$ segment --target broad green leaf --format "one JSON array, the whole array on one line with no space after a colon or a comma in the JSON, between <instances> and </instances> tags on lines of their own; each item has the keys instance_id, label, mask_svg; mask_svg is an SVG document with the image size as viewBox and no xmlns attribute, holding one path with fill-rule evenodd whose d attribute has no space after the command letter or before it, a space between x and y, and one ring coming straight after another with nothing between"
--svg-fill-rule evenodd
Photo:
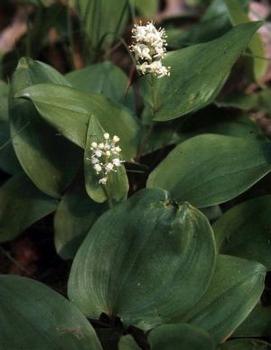
<instances>
[{"instance_id":1,"label":"broad green leaf","mask_svg":"<svg viewBox=\"0 0 271 350\"><path fill-rule=\"evenodd\" d=\"M103 350L93 328L88 321L75 306L62 296L57 293L46 286L36 281L21 277L9 275L0 275L0 345L2 349L15 350L27 350L31 349L44 350Z\"/></svg>"},{"instance_id":2,"label":"broad green leaf","mask_svg":"<svg viewBox=\"0 0 271 350\"><path fill-rule=\"evenodd\" d=\"M219 38L209 42L196 45L180 50L169 52L164 60L164 65L171 67L171 76L159 79L155 79L153 84L148 86L148 93L145 100L150 104L153 111L153 119L157 121L165 121L179 117L202 108L211 103L215 98L224 84L235 62L247 46L255 32L260 27L260 23L254 23L242 24L235 27Z\"/></svg>"},{"instance_id":3,"label":"broad green leaf","mask_svg":"<svg viewBox=\"0 0 271 350\"><path fill-rule=\"evenodd\" d=\"M74 260L69 280L68 291L71 300L76 303L84 314L90 317L98 317L103 312L109 315L116 315L122 318L125 325L133 325L146 330L165 322L170 322L171 318L180 316L190 310L205 292L213 273L215 262L215 250L212 231L206 217L200 212L186 203L180 206L172 203L165 191L156 189L152 190L143 190L137 193L128 200L108 211L97 220L79 250Z\"/></svg>"},{"instance_id":4,"label":"broad green leaf","mask_svg":"<svg viewBox=\"0 0 271 350\"><path fill-rule=\"evenodd\" d=\"M130 1L130 5L136 8L140 14L146 17L154 17L158 10L159 4L158 0L147 0L149 1L141 0L128 0Z\"/></svg>"},{"instance_id":5,"label":"broad green leaf","mask_svg":"<svg viewBox=\"0 0 271 350\"><path fill-rule=\"evenodd\" d=\"M213 338L217 343L222 342L230 336L233 332L246 318L253 309L259 300L264 288L265 272L264 266L258 263L251 261L233 257L220 255L217 261L216 270L208 290L204 296L194 308L191 314L185 317L185 321L190 323L203 329L210 333Z\"/></svg>"},{"instance_id":6,"label":"broad green leaf","mask_svg":"<svg viewBox=\"0 0 271 350\"><path fill-rule=\"evenodd\" d=\"M9 124L8 101L9 87L5 82L0 81L0 169L10 174L15 174L22 170L15 155L11 140Z\"/></svg>"},{"instance_id":7,"label":"broad green leaf","mask_svg":"<svg viewBox=\"0 0 271 350\"><path fill-rule=\"evenodd\" d=\"M71 88L49 84L39 84L26 89L20 92L17 96L27 98L32 100L42 117L52 125L62 134L80 147L85 148L88 124L90 116L94 115L102 125L103 129L112 134L117 134L120 138L120 145L123 150L123 157L128 160L134 156L137 148L137 139L138 125L133 116L125 109L121 108L121 106L113 103L103 96L98 94L87 94Z\"/></svg>"},{"instance_id":8,"label":"broad green leaf","mask_svg":"<svg viewBox=\"0 0 271 350\"><path fill-rule=\"evenodd\" d=\"M264 112L271 116L271 91L269 88L265 88L262 90L248 95L243 93L237 93L226 96L222 99L218 99L215 104L219 107L231 107L236 108L247 111L254 110Z\"/></svg>"},{"instance_id":9,"label":"broad green leaf","mask_svg":"<svg viewBox=\"0 0 271 350\"><path fill-rule=\"evenodd\" d=\"M258 107L259 101L259 96L257 93L248 95L241 93L235 93L227 96L222 99L219 99L215 102L218 107L222 107L237 108L245 111L249 111Z\"/></svg>"},{"instance_id":10,"label":"broad green leaf","mask_svg":"<svg viewBox=\"0 0 271 350\"><path fill-rule=\"evenodd\" d=\"M76 173L80 159L79 149L60 135L41 118L30 101L19 99L15 99L14 95L18 93L23 89L37 83L46 82L51 82L57 84L69 84L61 75L52 68L40 62L24 58L21 59L13 76L11 87L10 122L12 140L14 149L22 168L32 181L40 190L53 197L59 197L62 192L71 181Z\"/></svg>"},{"instance_id":11,"label":"broad green leaf","mask_svg":"<svg viewBox=\"0 0 271 350\"><path fill-rule=\"evenodd\" d=\"M197 350L214 350L215 348L214 344L212 340L209 335L202 330L188 324L182 323L184 324L173 324L163 325L158 327L151 331L148 337L150 344L152 350L178 350L182 349Z\"/></svg>"},{"instance_id":12,"label":"broad green leaf","mask_svg":"<svg viewBox=\"0 0 271 350\"><path fill-rule=\"evenodd\" d=\"M162 123L154 123L151 133L145 132L145 138L143 132L140 133L141 139L144 144L142 152L144 154L150 153L169 145L177 144L197 135L209 133L226 135L238 137L253 138L258 139L264 136L262 132L257 124L251 120L247 115L232 115L228 113L223 114L215 112L207 115L206 113L199 116L196 114L186 119L179 119Z\"/></svg>"},{"instance_id":13,"label":"broad green leaf","mask_svg":"<svg viewBox=\"0 0 271 350\"><path fill-rule=\"evenodd\" d=\"M256 80L260 80L263 78L267 71L269 64L268 60L260 58L258 57L265 57L265 52L262 40L259 34L257 32L253 37L249 45L249 48L253 56L255 56L253 60L254 62L254 75ZM225 3L229 12L230 17L233 24L237 25L241 23L246 23L250 22L248 15L244 12L241 5L239 1L233 0L225 0Z\"/></svg>"},{"instance_id":14,"label":"broad green leaf","mask_svg":"<svg viewBox=\"0 0 271 350\"><path fill-rule=\"evenodd\" d=\"M261 262L269 271L271 268L271 257L270 253L271 243L271 234L270 230L271 224L270 210L271 206L271 195L265 196L249 200L229 210L214 224L214 228L217 245L221 253L232 255Z\"/></svg>"},{"instance_id":15,"label":"broad green leaf","mask_svg":"<svg viewBox=\"0 0 271 350\"><path fill-rule=\"evenodd\" d=\"M234 333L234 337L243 337L241 338L248 337L270 337L271 333L271 307L269 306L266 307L260 304L258 304L242 324L238 327Z\"/></svg>"},{"instance_id":16,"label":"broad green leaf","mask_svg":"<svg viewBox=\"0 0 271 350\"><path fill-rule=\"evenodd\" d=\"M158 187L169 191L174 199L180 201L188 201L198 207L208 207L228 201L244 192L271 171L271 143L253 139L211 134L204 134L192 138L178 145L158 166L150 175L147 184L148 187Z\"/></svg>"},{"instance_id":17,"label":"broad green leaf","mask_svg":"<svg viewBox=\"0 0 271 350\"><path fill-rule=\"evenodd\" d=\"M133 336L128 335L121 337L121 338L119 342L118 350L140 350L141 348L137 345L135 341L132 337Z\"/></svg>"},{"instance_id":18,"label":"broad green leaf","mask_svg":"<svg viewBox=\"0 0 271 350\"><path fill-rule=\"evenodd\" d=\"M13 239L35 222L46 216L55 210L57 206L57 201L49 197L38 190L24 174L23 175L19 174L8 180L0 189L0 242L8 241Z\"/></svg>"},{"instance_id":19,"label":"broad green leaf","mask_svg":"<svg viewBox=\"0 0 271 350\"><path fill-rule=\"evenodd\" d=\"M270 344L260 340L256 339L234 339L236 340L231 340L222 345L217 349L222 350L266 350L271 349L271 345Z\"/></svg>"},{"instance_id":20,"label":"broad green leaf","mask_svg":"<svg viewBox=\"0 0 271 350\"><path fill-rule=\"evenodd\" d=\"M73 71L66 76L69 81L71 82L72 86L81 91L88 93L100 93L104 95L113 101L117 102L133 107L134 102L133 99L133 89L131 86L128 91L128 85L129 83L128 78L124 72L118 67L111 63L112 62L107 61L102 63L94 64L80 70Z\"/></svg>"},{"instance_id":21,"label":"broad green leaf","mask_svg":"<svg viewBox=\"0 0 271 350\"><path fill-rule=\"evenodd\" d=\"M89 122L87 138L85 151L84 158L84 166L85 178L86 190L89 196L95 201L99 203L105 202L107 199L110 205L112 205L114 201L118 202L126 198L129 189L129 185L127 176L126 171L124 165L122 165L118 168L116 172L112 172L108 174L108 180L106 185L99 185L99 178L96 173L90 160L92 155L91 146L92 142L100 143L104 141L103 134L104 136L105 130L101 126L101 125L95 117L91 115Z\"/></svg>"},{"instance_id":22,"label":"broad green leaf","mask_svg":"<svg viewBox=\"0 0 271 350\"><path fill-rule=\"evenodd\" d=\"M83 24L84 31L88 39L91 50L95 50L104 49L112 44L112 42L119 40L127 20L129 12L129 7L128 0L116 0L112 1L104 0L72 0L79 13L80 18Z\"/></svg>"},{"instance_id":23,"label":"broad green leaf","mask_svg":"<svg viewBox=\"0 0 271 350\"><path fill-rule=\"evenodd\" d=\"M77 183L69 189L62 198L57 208L54 219L54 229L55 233L54 237L56 250L61 257L65 259L69 259L73 258L77 250L91 227L98 217L101 215L105 208L101 205L99 205L90 199L87 195L83 183Z\"/></svg>"}]
</instances>

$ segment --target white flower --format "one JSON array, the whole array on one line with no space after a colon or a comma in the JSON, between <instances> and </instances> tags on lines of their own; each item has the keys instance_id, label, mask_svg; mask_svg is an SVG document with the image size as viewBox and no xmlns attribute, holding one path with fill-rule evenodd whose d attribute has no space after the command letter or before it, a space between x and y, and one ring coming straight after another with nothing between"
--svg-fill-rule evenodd
<instances>
[{"instance_id":1,"label":"white flower","mask_svg":"<svg viewBox=\"0 0 271 350\"><path fill-rule=\"evenodd\" d=\"M132 35L133 43L131 46L131 51L134 53L137 64L137 68L139 72L143 75L148 74L148 73L158 77L159 78L170 75L170 67L163 66L162 62L161 60L165 57L166 51L166 34L164 29L156 29L152 22L148 22L145 26L140 24L141 25L135 25L132 31Z\"/></svg>"},{"instance_id":2,"label":"white flower","mask_svg":"<svg viewBox=\"0 0 271 350\"><path fill-rule=\"evenodd\" d=\"M115 165L117 167L121 166L121 162L119 158L116 158L112 160L113 165Z\"/></svg>"},{"instance_id":3,"label":"white flower","mask_svg":"<svg viewBox=\"0 0 271 350\"><path fill-rule=\"evenodd\" d=\"M99 163L99 159L94 157L92 157L91 160L92 164L96 164Z\"/></svg>"},{"instance_id":4,"label":"white flower","mask_svg":"<svg viewBox=\"0 0 271 350\"><path fill-rule=\"evenodd\" d=\"M102 151L98 149L99 150L95 150L94 153L96 157L100 158L102 155Z\"/></svg>"},{"instance_id":5,"label":"white flower","mask_svg":"<svg viewBox=\"0 0 271 350\"><path fill-rule=\"evenodd\" d=\"M105 168L107 172L109 172L113 170L114 166L114 164L113 164L109 162L109 163L106 164Z\"/></svg>"},{"instance_id":6,"label":"white flower","mask_svg":"<svg viewBox=\"0 0 271 350\"><path fill-rule=\"evenodd\" d=\"M118 143L120 140L120 138L118 136L114 135L113 137L113 141L114 143Z\"/></svg>"},{"instance_id":7,"label":"white flower","mask_svg":"<svg viewBox=\"0 0 271 350\"><path fill-rule=\"evenodd\" d=\"M102 170L102 166L101 165L97 163L97 164L94 165L94 170L95 170L97 174L101 172Z\"/></svg>"},{"instance_id":8,"label":"white flower","mask_svg":"<svg viewBox=\"0 0 271 350\"><path fill-rule=\"evenodd\" d=\"M120 157L121 148L116 144L121 140L116 134L111 139L109 133L103 133L103 140L97 140L97 142L93 142L92 141L90 149L91 151L91 157L87 158L91 163L95 171L99 178L98 183L102 185L106 185L108 178L108 174L112 172L117 172L117 168L120 167L123 162Z\"/></svg>"},{"instance_id":9,"label":"white flower","mask_svg":"<svg viewBox=\"0 0 271 350\"><path fill-rule=\"evenodd\" d=\"M107 182L107 177L105 177L101 178L98 182L99 182L99 184L105 185Z\"/></svg>"}]
</instances>

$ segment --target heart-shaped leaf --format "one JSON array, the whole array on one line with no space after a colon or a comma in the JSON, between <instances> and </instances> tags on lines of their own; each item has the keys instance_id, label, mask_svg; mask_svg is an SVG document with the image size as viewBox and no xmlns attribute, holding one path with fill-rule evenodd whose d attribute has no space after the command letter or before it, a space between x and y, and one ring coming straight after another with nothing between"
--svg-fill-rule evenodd
<instances>
[{"instance_id":1,"label":"heart-shaped leaf","mask_svg":"<svg viewBox=\"0 0 271 350\"><path fill-rule=\"evenodd\" d=\"M213 338L217 343L221 342L229 337L233 332L245 319L253 309L259 300L264 288L265 272L264 266L258 263L251 261L233 257L220 255L217 261L216 270L213 278L206 294L194 308L189 316L185 316L185 321L195 325L209 332Z\"/></svg>"},{"instance_id":2,"label":"heart-shaped leaf","mask_svg":"<svg viewBox=\"0 0 271 350\"><path fill-rule=\"evenodd\" d=\"M256 22L238 25L219 38L209 42L196 45L183 49L168 53L164 61L164 66L171 66L171 76L160 79L153 80L153 84L147 86L148 91L146 99L150 104L153 111L153 119L157 121L165 121L177 118L186 114L204 107L213 101L223 86L230 72L232 67L238 58L245 49L253 36L261 24Z\"/></svg>"},{"instance_id":3,"label":"heart-shaped leaf","mask_svg":"<svg viewBox=\"0 0 271 350\"><path fill-rule=\"evenodd\" d=\"M174 199L180 201L188 201L198 207L206 207L211 206L225 202L239 195L251 187L271 170L271 143L253 139L211 134L206 134L194 137L178 145L158 166L150 175L148 181L148 187L158 187L169 191Z\"/></svg>"},{"instance_id":4,"label":"heart-shaped leaf","mask_svg":"<svg viewBox=\"0 0 271 350\"><path fill-rule=\"evenodd\" d=\"M271 258L270 254L271 238L271 234L270 230L271 224L270 210L271 204L271 197L270 195L249 200L235 207L226 212L214 225L215 234L218 247L221 253L237 256L258 261L265 265L269 271L271 268Z\"/></svg>"},{"instance_id":5,"label":"heart-shaped leaf","mask_svg":"<svg viewBox=\"0 0 271 350\"><path fill-rule=\"evenodd\" d=\"M76 173L80 159L79 149L60 135L41 118L30 101L19 99L15 99L14 95L23 89L34 84L45 82L51 82L57 84L61 84L70 85L63 77L51 67L37 61L33 61L30 59L22 58L13 76L11 87L10 119L11 135L15 152L24 171L38 188L45 193L54 197L59 197L62 192L70 182Z\"/></svg>"},{"instance_id":6,"label":"heart-shaped leaf","mask_svg":"<svg viewBox=\"0 0 271 350\"><path fill-rule=\"evenodd\" d=\"M151 331L148 337L150 344L152 350L177 350L181 349L198 350L214 350L215 348L214 344L212 340L209 335L202 330L188 324L175 324L163 325L158 327Z\"/></svg>"},{"instance_id":7,"label":"heart-shaped leaf","mask_svg":"<svg viewBox=\"0 0 271 350\"><path fill-rule=\"evenodd\" d=\"M213 273L215 262L215 251L212 231L206 217L196 209L187 204L177 206L171 203L166 192L158 189L140 191L129 199L110 210L100 217L90 231L75 257L70 276L68 289L71 300L76 303L84 314L90 317L98 317L103 312L110 316L115 315L120 316L126 325L132 324L143 329L149 329L155 326L170 321L174 317L180 316L190 310L205 292Z\"/></svg>"},{"instance_id":8,"label":"heart-shaped leaf","mask_svg":"<svg viewBox=\"0 0 271 350\"><path fill-rule=\"evenodd\" d=\"M104 143L104 136L105 130L101 126L97 119L93 116L91 116L89 122L85 153L84 159L85 175L85 179L86 189L89 196L95 201L101 203L107 200L109 201L109 205L112 205L113 200L117 202L126 198L129 188L128 178L127 177L125 167L122 165L107 175L107 183L103 185L99 184L99 178L96 173L91 162L91 154L92 156L91 146L92 142L100 143Z\"/></svg>"},{"instance_id":9,"label":"heart-shaped leaf","mask_svg":"<svg viewBox=\"0 0 271 350\"><path fill-rule=\"evenodd\" d=\"M103 350L93 328L88 321L73 304L57 293L38 282L25 278L10 275L6 276L2 275L0 278L0 344L3 349L14 350L27 350L31 349L44 350Z\"/></svg>"},{"instance_id":10,"label":"heart-shaped leaf","mask_svg":"<svg viewBox=\"0 0 271 350\"><path fill-rule=\"evenodd\" d=\"M20 92L17 96L31 99L42 116L45 119L65 136L80 147L85 148L88 124L91 115L95 116L105 131L119 136L121 140L120 144L123 151L123 155L127 160L131 158L135 155L137 146L137 139L138 125L134 117L126 110L110 101L102 95L94 94L87 94L71 88L67 87L49 84L39 84L26 89Z\"/></svg>"},{"instance_id":11,"label":"heart-shaped leaf","mask_svg":"<svg viewBox=\"0 0 271 350\"><path fill-rule=\"evenodd\" d=\"M0 242L8 241L13 239L35 222L46 216L55 210L57 206L57 201L40 192L24 174L18 174L7 181L0 189Z\"/></svg>"}]
</instances>

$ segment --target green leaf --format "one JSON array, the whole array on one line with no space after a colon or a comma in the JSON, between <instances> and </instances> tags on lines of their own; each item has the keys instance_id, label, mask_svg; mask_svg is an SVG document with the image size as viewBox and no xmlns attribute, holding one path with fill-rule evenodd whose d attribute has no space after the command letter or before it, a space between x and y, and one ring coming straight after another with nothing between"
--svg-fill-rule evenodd
<instances>
[{"instance_id":1,"label":"green leaf","mask_svg":"<svg viewBox=\"0 0 271 350\"><path fill-rule=\"evenodd\" d=\"M264 136L258 125L254 122L246 115L240 114L242 115L222 114L214 113L208 114L204 114L199 116L196 114L186 119L179 119L162 123L154 123L150 134L146 131L145 136L143 132L140 134L142 142L144 142L144 148L142 152L144 154L150 153L169 145L177 144L197 135L209 133L226 135L238 137L259 139Z\"/></svg>"},{"instance_id":2,"label":"green leaf","mask_svg":"<svg viewBox=\"0 0 271 350\"><path fill-rule=\"evenodd\" d=\"M209 332L217 343L222 342L229 337L232 333L245 319L253 309L259 300L264 288L265 272L264 266L258 263L251 261L228 256L220 255L217 261L216 270L213 278L205 295L195 307L190 315L185 316L185 321L201 328Z\"/></svg>"},{"instance_id":3,"label":"green leaf","mask_svg":"<svg viewBox=\"0 0 271 350\"><path fill-rule=\"evenodd\" d=\"M271 105L270 101L271 93L271 89L265 88L261 90L248 95L243 93L238 93L230 94L226 96L222 99L216 100L216 105L219 107L225 107L236 108L247 111L254 110L259 110L266 113L270 116L271 110Z\"/></svg>"},{"instance_id":4,"label":"green leaf","mask_svg":"<svg viewBox=\"0 0 271 350\"><path fill-rule=\"evenodd\" d=\"M258 304L242 324L238 327L234 333L234 337L243 337L241 338L250 337L270 337L271 333L271 307L269 306L265 307L260 304Z\"/></svg>"},{"instance_id":5,"label":"green leaf","mask_svg":"<svg viewBox=\"0 0 271 350\"><path fill-rule=\"evenodd\" d=\"M96 220L102 213L105 209L103 205L99 205L90 199L87 195L83 183L76 183L76 184L68 190L62 198L57 208L54 219L55 242L55 246L58 253L63 259L72 259L89 230Z\"/></svg>"},{"instance_id":6,"label":"green leaf","mask_svg":"<svg viewBox=\"0 0 271 350\"><path fill-rule=\"evenodd\" d=\"M208 350L215 350L214 344L212 340L209 335L202 330L188 324L183 324L173 324L163 325L158 327L151 331L148 337L152 350L180 350L178 349L201 350L205 349Z\"/></svg>"},{"instance_id":7,"label":"green leaf","mask_svg":"<svg viewBox=\"0 0 271 350\"><path fill-rule=\"evenodd\" d=\"M86 190L89 196L95 201L99 203L105 202L107 199L111 206L113 201L117 202L126 199L129 188L129 184L125 168L122 164L118 169L117 172L112 172L108 174L108 180L106 185L100 185L98 176L96 174L92 164L90 160L92 155L91 146L92 142L100 143L104 140L103 136L105 132L101 125L95 117L91 115L89 123L86 146L85 150L84 159L85 181L86 186Z\"/></svg>"},{"instance_id":8,"label":"green leaf","mask_svg":"<svg viewBox=\"0 0 271 350\"><path fill-rule=\"evenodd\" d=\"M249 200L229 210L214 224L214 228L217 244L218 247L221 253L232 255L261 262L269 271L271 268L271 258L270 254L271 240L271 234L270 230L271 224L270 210L271 204L271 196L267 195L259 198Z\"/></svg>"},{"instance_id":9,"label":"green leaf","mask_svg":"<svg viewBox=\"0 0 271 350\"><path fill-rule=\"evenodd\" d=\"M90 47L92 51L94 50L104 49L111 45L115 40L119 40L128 18L129 11L128 0L116 0L112 1L104 0L72 0L79 13L80 18L83 24L84 31L88 38Z\"/></svg>"},{"instance_id":10,"label":"green leaf","mask_svg":"<svg viewBox=\"0 0 271 350\"><path fill-rule=\"evenodd\" d=\"M129 0L131 5L132 6L136 8L142 16L149 17L153 17L157 13L159 5L158 0L147 0L149 1L141 0Z\"/></svg>"},{"instance_id":11,"label":"green leaf","mask_svg":"<svg viewBox=\"0 0 271 350\"><path fill-rule=\"evenodd\" d=\"M180 201L188 201L198 207L208 207L228 201L244 192L271 171L271 143L253 139L211 134L204 134L192 138L178 145L158 166L150 175L147 184L148 187L158 187L169 191L174 199Z\"/></svg>"},{"instance_id":12,"label":"green leaf","mask_svg":"<svg viewBox=\"0 0 271 350\"><path fill-rule=\"evenodd\" d=\"M269 64L268 60L259 58L260 57L265 57L265 52L262 40L259 34L255 33L249 45L249 48L253 56L255 56L253 60L254 62L254 73L255 79L259 81L263 78L267 71ZM247 14L243 10L241 5L239 1L233 0L225 0L225 3L229 12L230 17L233 24L236 25L243 23L247 23L251 21L250 20Z\"/></svg>"},{"instance_id":13,"label":"green leaf","mask_svg":"<svg viewBox=\"0 0 271 350\"><path fill-rule=\"evenodd\" d=\"M128 335L121 337L121 338L119 342L118 350L139 350L141 349L136 343L132 337L133 336Z\"/></svg>"},{"instance_id":14,"label":"green leaf","mask_svg":"<svg viewBox=\"0 0 271 350\"><path fill-rule=\"evenodd\" d=\"M0 189L0 242L8 241L13 239L35 222L46 216L55 210L57 206L57 201L49 197L38 190L24 174L23 175L19 174L8 180Z\"/></svg>"},{"instance_id":15,"label":"green leaf","mask_svg":"<svg viewBox=\"0 0 271 350\"><path fill-rule=\"evenodd\" d=\"M109 315L118 315L126 325L134 325L146 330L165 322L170 322L172 317L180 316L190 310L205 292L213 273L215 262L215 250L212 231L206 217L200 212L186 203L178 207L171 203L166 192L157 189L153 190L142 190L127 200L107 212L97 220L79 250L74 260L69 280L68 291L71 300L76 303L84 314L90 317L98 317L103 312Z\"/></svg>"},{"instance_id":16,"label":"green leaf","mask_svg":"<svg viewBox=\"0 0 271 350\"><path fill-rule=\"evenodd\" d=\"M134 88L130 87L127 95L128 84L129 84L128 78L124 72L118 67L108 61L102 63L94 64L80 70L76 70L70 73L65 77L71 82L72 86L81 91L88 93L100 93L104 95L113 101L125 104L133 108L134 103L133 98L133 89Z\"/></svg>"},{"instance_id":17,"label":"green leaf","mask_svg":"<svg viewBox=\"0 0 271 350\"><path fill-rule=\"evenodd\" d=\"M271 345L268 343L255 339L234 339L236 340L231 340L227 342L219 347L219 350L266 350L271 349Z\"/></svg>"},{"instance_id":18,"label":"green leaf","mask_svg":"<svg viewBox=\"0 0 271 350\"><path fill-rule=\"evenodd\" d=\"M240 55L246 48L252 36L262 23L252 23L242 24L233 28L224 35L215 40L168 53L164 61L164 65L171 67L171 76L159 79L155 79L153 85L149 85L146 99L150 104L153 111L154 120L159 121L165 121L179 117L202 108L211 103L215 98L224 84L230 72L232 67Z\"/></svg>"},{"instance_id":19,"label":"green leaf","mask_svg":"<svg viewBox=\"0 0 271 350\"><path fill-rule=\"evenodd\" d=\"M13 76L11 88L10 120L11 134L14 149L22 168L32 181L40 190L53 197L58 198L66 187L72 180L77 170L80 159L80 155L79 151L75 146L60 135L41 118L30 101L19 99L15 99L14 95L18 93L23 89L37 83L49 81L56 84L69 84L62 76L51 67L37 61L33 61L30 59L22 58Z\"/></svg>"},{"instance_id":20,"label":"green leaf","mask_svg":"<svg viewBox=\"0 0 271 350\"><path fill-rule=\"evenodd\" d=\"M120 145L123 150L123 157L128 160L135 155L137 147L137 139L138 125L136 121L128 111L113 103L103 96L98 94L87 94L71 88L49 84L39 84L26 89L20 92L17 96L31 99L35 105L37 109L44 119L52 125L66 137L79 146L85 148L88 124L90 115L94 115L98 120L104 129L111 134L117 134L120 138Z\"/></svg>"},{"instance_id":21,"label":"green leaf","mask_svg":"<svg viewBox=\"0 0 271 350\"><path fill-rule=\"evenodd\" d=\"M22 170L15 155L11 140L9 126L8 98L9 91L9 87L5 82L0 81L0 169L10 174L16 174Z\"/></svg>"},{"instance_id":22,"label":"green leaf","mask_svg":"<svg viewBox=\"0 0 271 350\"><path fill-rule=\"evenodd\" d=\"M31 349L44 350L103 350L93 328L88 321L73 304L60 295L39 282L25 278L10 275L4 276L3 274L0 278L0 344L3 349L14 350L27 350Z\"/></svg>"}]
</instances>

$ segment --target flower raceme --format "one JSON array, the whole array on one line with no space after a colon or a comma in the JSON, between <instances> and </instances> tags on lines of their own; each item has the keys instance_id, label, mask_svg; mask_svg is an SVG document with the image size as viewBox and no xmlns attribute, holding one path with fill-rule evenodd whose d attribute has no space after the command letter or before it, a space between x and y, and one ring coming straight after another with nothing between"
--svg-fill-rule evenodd
<instances>
[{"instance_id":1,"label":"flower raceme","mask_svg":"<svg viewBox=\"0 0 271 350\"><path fill-rule=\"evenodd\" d=\"M118 167L120 167L123 162L120 157L121 148L117 145L120 139L115 135L111 139L109 133L104 133L103 138L103 142L98 143L93 141L91 144L91 158L88 159L91 161L92 166L99 178L99 184L105 185L108 180L108 174L111 172L116 172Z\"/></svg>"},{"instance_id":2,"label":"flower raceme","mask_svg":"<svg viewBox=\"0 0 271 350\"><path fill-rule=\"evenodd\" d=\"M133 53L134 53L137 64L137 69L140 73L144 75L149 73L158 77L159 78L170 75L170 67L163 66L162 60L165 56L166 52L166 35L165 30L160 28L156 29L153 23L149 22L145 25L135 25L132 31L132 35L133 43L130 48Z\"/></svg>"}]
</instances>

